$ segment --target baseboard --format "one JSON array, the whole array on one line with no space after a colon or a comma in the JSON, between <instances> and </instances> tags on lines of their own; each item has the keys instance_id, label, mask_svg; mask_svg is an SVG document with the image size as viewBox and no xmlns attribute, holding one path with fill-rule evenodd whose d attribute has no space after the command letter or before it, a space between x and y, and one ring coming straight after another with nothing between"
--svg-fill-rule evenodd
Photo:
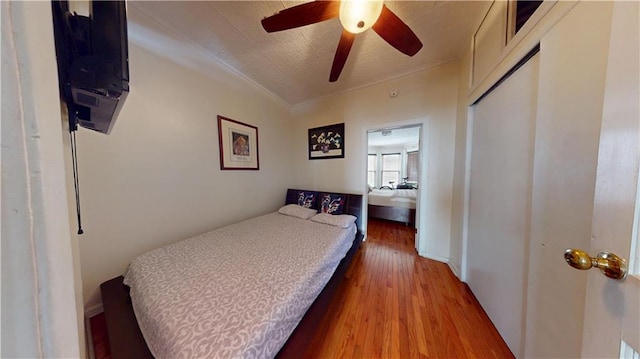
<instances>
[{"instance_id":1,"label":"baseboard","mask_svg":"<svg viewBox=\"0 0 640 359\"><path fill-rule=\"evenodd\" d=\"M428 253L422 252L417 253L422 257L424 257L430 259L447 264L449 263L449 258L444 257Z\"/></svg>"},{"instance_id":2,"label":"baseboard","mask_svg":"<svg viewBox=\"0 0 640 359\"><path fill-rule=\"evenodd\" d=\"M447 262L447 264L453 273L458 279L462 281L461 278L460 270L450 262Z\"/></svg>"},{"instance_id":3,"label":"baseboard","mask_svg":"<svg viewBox=\"0 0 640 359\"><path fill-rule=\"evenodd\" d=\"M103 304L101 302L97 304L90 307L85 307L84 313L86 318L90 318L103 312L104 312Z\"/></svg>"}]
</instances>

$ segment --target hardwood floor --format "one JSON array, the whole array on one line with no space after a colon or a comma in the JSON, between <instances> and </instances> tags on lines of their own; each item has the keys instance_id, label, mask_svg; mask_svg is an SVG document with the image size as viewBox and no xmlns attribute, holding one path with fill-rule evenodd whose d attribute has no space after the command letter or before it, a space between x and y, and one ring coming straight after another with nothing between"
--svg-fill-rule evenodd
<instances>
[{"instance_id":1,"label":"hardwood floor","mask_svg":"<svg viewBox=\"0 0 640 359\"><path fill-rule=\"evenodd\" d=\"M414 230L403 225L393 222L370 219L366 241L356 257L337 293L326 318L322 323L304 358L513 358L512 354L468 288L455 277L446 264L419 257L414 248Z\"/></svg>"},{"instance_id":2,"label":"hardwood floor","mask_svg":"<svg viewBox=\"0 0 640 359\"><path fill-rule=\"evenodd\" d=\"M90 318L91 333L92 341L94 348L94 354L96 359L111 359L111 355L104 313L99 314Z\"/></svg>"},{"instance_id":3,"label":"hardwood floor","mask_svg":"<svg viewBox=\"0 0 640 359\"><path fill-rule=\"evenodd\" d=\"M419 257L414 248L414 230L402 224L379 220L369 220L367 240L357 254L326 315L302 358L513 358L512 354L466 285L457 279L446 264ZM94 316L91 320L96 359L110 358L104 320Z\"/></svg>"}]
</instances>

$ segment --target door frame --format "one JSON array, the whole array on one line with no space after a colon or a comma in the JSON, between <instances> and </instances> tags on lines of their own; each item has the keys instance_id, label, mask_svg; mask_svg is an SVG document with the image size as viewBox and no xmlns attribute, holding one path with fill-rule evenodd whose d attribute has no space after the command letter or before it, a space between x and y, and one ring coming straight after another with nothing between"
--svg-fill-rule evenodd
<instances>
[{"instance_id":1,"label":"door frame","mask_svg":"<svg viewBox=\"0 0 640 359\"><path fill-rule=\"evenodd\" d=\"M586 297L583 320L582 345L582 357L600 358L623 354L625 358L637 357L640 346L640 278L637 271L638 239L638 214L640 210L639 168L640 156L640 124L637 117L640 112L640 90L637 82L640 72L637 64L640 57L639 35L640 7L637 2L615 2L612 6L610 39L607 57L606 81L604 85L602 119L598 155L598 162L594 192L594 207L592 220L591 237L588 248L582 248L591 256L604 251L614 253L627 260L629 272L626 279L619 281L605 277L595 268L585 272L573 273L577 277L586 278Z\"/></svg>"},{"instance_id":2,"label":"door frame","mask_svg":"<svg viewBox=\"0 0 640 359\"><path fill-rule=\"evenodd\" d=\"M419 158L419 168L418 191L416 206L416 218L415 223L416 229L416 233L414 246L420 255L424 257L431 258L430 256L426 256L422 254L420 249L426 247L426 232L425 227L422 223L426 221L421 214L425 211L426 205L426 190L428 182L427 167L426 162L428 157L425 154L428 123L425 119L421 121L404 121L371 126L365 126L363 134L364 138L364 176L365 182L363 192L363 227L367 229L368 223L368 186L366 182L368 171L368 154L369 143L368 134L371 132L404 128L419 127L419 142L418 146ZM442 259L432 258L441 261Z\"/></svg>"}]
</instances>

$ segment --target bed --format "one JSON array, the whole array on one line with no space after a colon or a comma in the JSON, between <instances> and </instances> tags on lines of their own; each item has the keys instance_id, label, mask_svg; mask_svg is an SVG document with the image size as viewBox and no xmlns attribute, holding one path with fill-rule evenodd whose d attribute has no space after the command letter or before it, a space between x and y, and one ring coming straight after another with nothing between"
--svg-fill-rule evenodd
<instances>
[{"instance_id":1,"label":"bed","mask_svg":"<svg viewBox=\"0 0 640 359\"><path fill-rule=\"evenodd\" d=\"M308 338L314 334L314 325L320 322L330 300L362 240L359 217L362 209L362 195L315 193L317 203L312 204L307 195L315 192L290 189L287 193L285 205L280 211L260 216L193 237L147 253L133 260L124 276L117 277L101 285L108 334L113 358L245 357L298 357L304 352ZM296 213L302 210L299 203L334 214L339 206L347 216L327 214L301 219L282 210L292 206ZM349 215L355 215L355 223L341 222Z\"/></svg>"},{"instance_id":2,"label":"bed","mask_svg":"<svg viewBox=\"0 0 640 359\"><path fill-rule=\"evenodd\" d=\"M415 227L415 218L417 191L415 188L405 189L399 189L382 188L371 190L368 195L368 217L402 222L411 227Z\"/></svg>"}]
</instances>

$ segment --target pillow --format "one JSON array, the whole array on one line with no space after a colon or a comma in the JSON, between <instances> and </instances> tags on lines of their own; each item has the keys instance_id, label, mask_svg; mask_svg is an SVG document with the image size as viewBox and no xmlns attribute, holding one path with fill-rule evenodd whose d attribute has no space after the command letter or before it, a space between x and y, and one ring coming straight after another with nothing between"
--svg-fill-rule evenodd
<instances>
[{"instance_id":1,"label":"pillow","mask_svg":"<svg viewBox=\"0 0 640 359\"><path fill-rule=\"evenodd\" d=\"M312 209L301 206L294 204L290 204L282 207L277 211L282 214L299 218L304 219L308 219L316 214L318 212L314 209Z\"/></svg>"},{"instance_id":2,"label":"pillow","mask_svg":"<svg viewBox=\"0 0 640 359\"><path fill-rule=\"evenodd\" d=\"M345 195L324 193L320 195L320 213L326 213L335 215L339 215L343 212L343 208L345 201Z\"/></svg>"},{"instance_id":3,"label":"pillow","mask_svg":"<svg viewBox=\"0 0 640 359\"><path fill-rule=\"evenodd\" d=\"M307 191L300 191L299 190L298 195L297 205L307 208L315 208L315 204L317 196L317 192Z\"/></svg>"},{"instance_id":4,"label":"pillow","mask_svg":"<svg viewBox=\"0 0 640 359\"><path fill-rule=\"evenodd\" d=\"M356 217L351 215L346 214L336 215L332 215L325 213L319 213L310 218L311 221L313 221L343 228L347 228L356 221Z\"/></svg>"}]
</instances>

